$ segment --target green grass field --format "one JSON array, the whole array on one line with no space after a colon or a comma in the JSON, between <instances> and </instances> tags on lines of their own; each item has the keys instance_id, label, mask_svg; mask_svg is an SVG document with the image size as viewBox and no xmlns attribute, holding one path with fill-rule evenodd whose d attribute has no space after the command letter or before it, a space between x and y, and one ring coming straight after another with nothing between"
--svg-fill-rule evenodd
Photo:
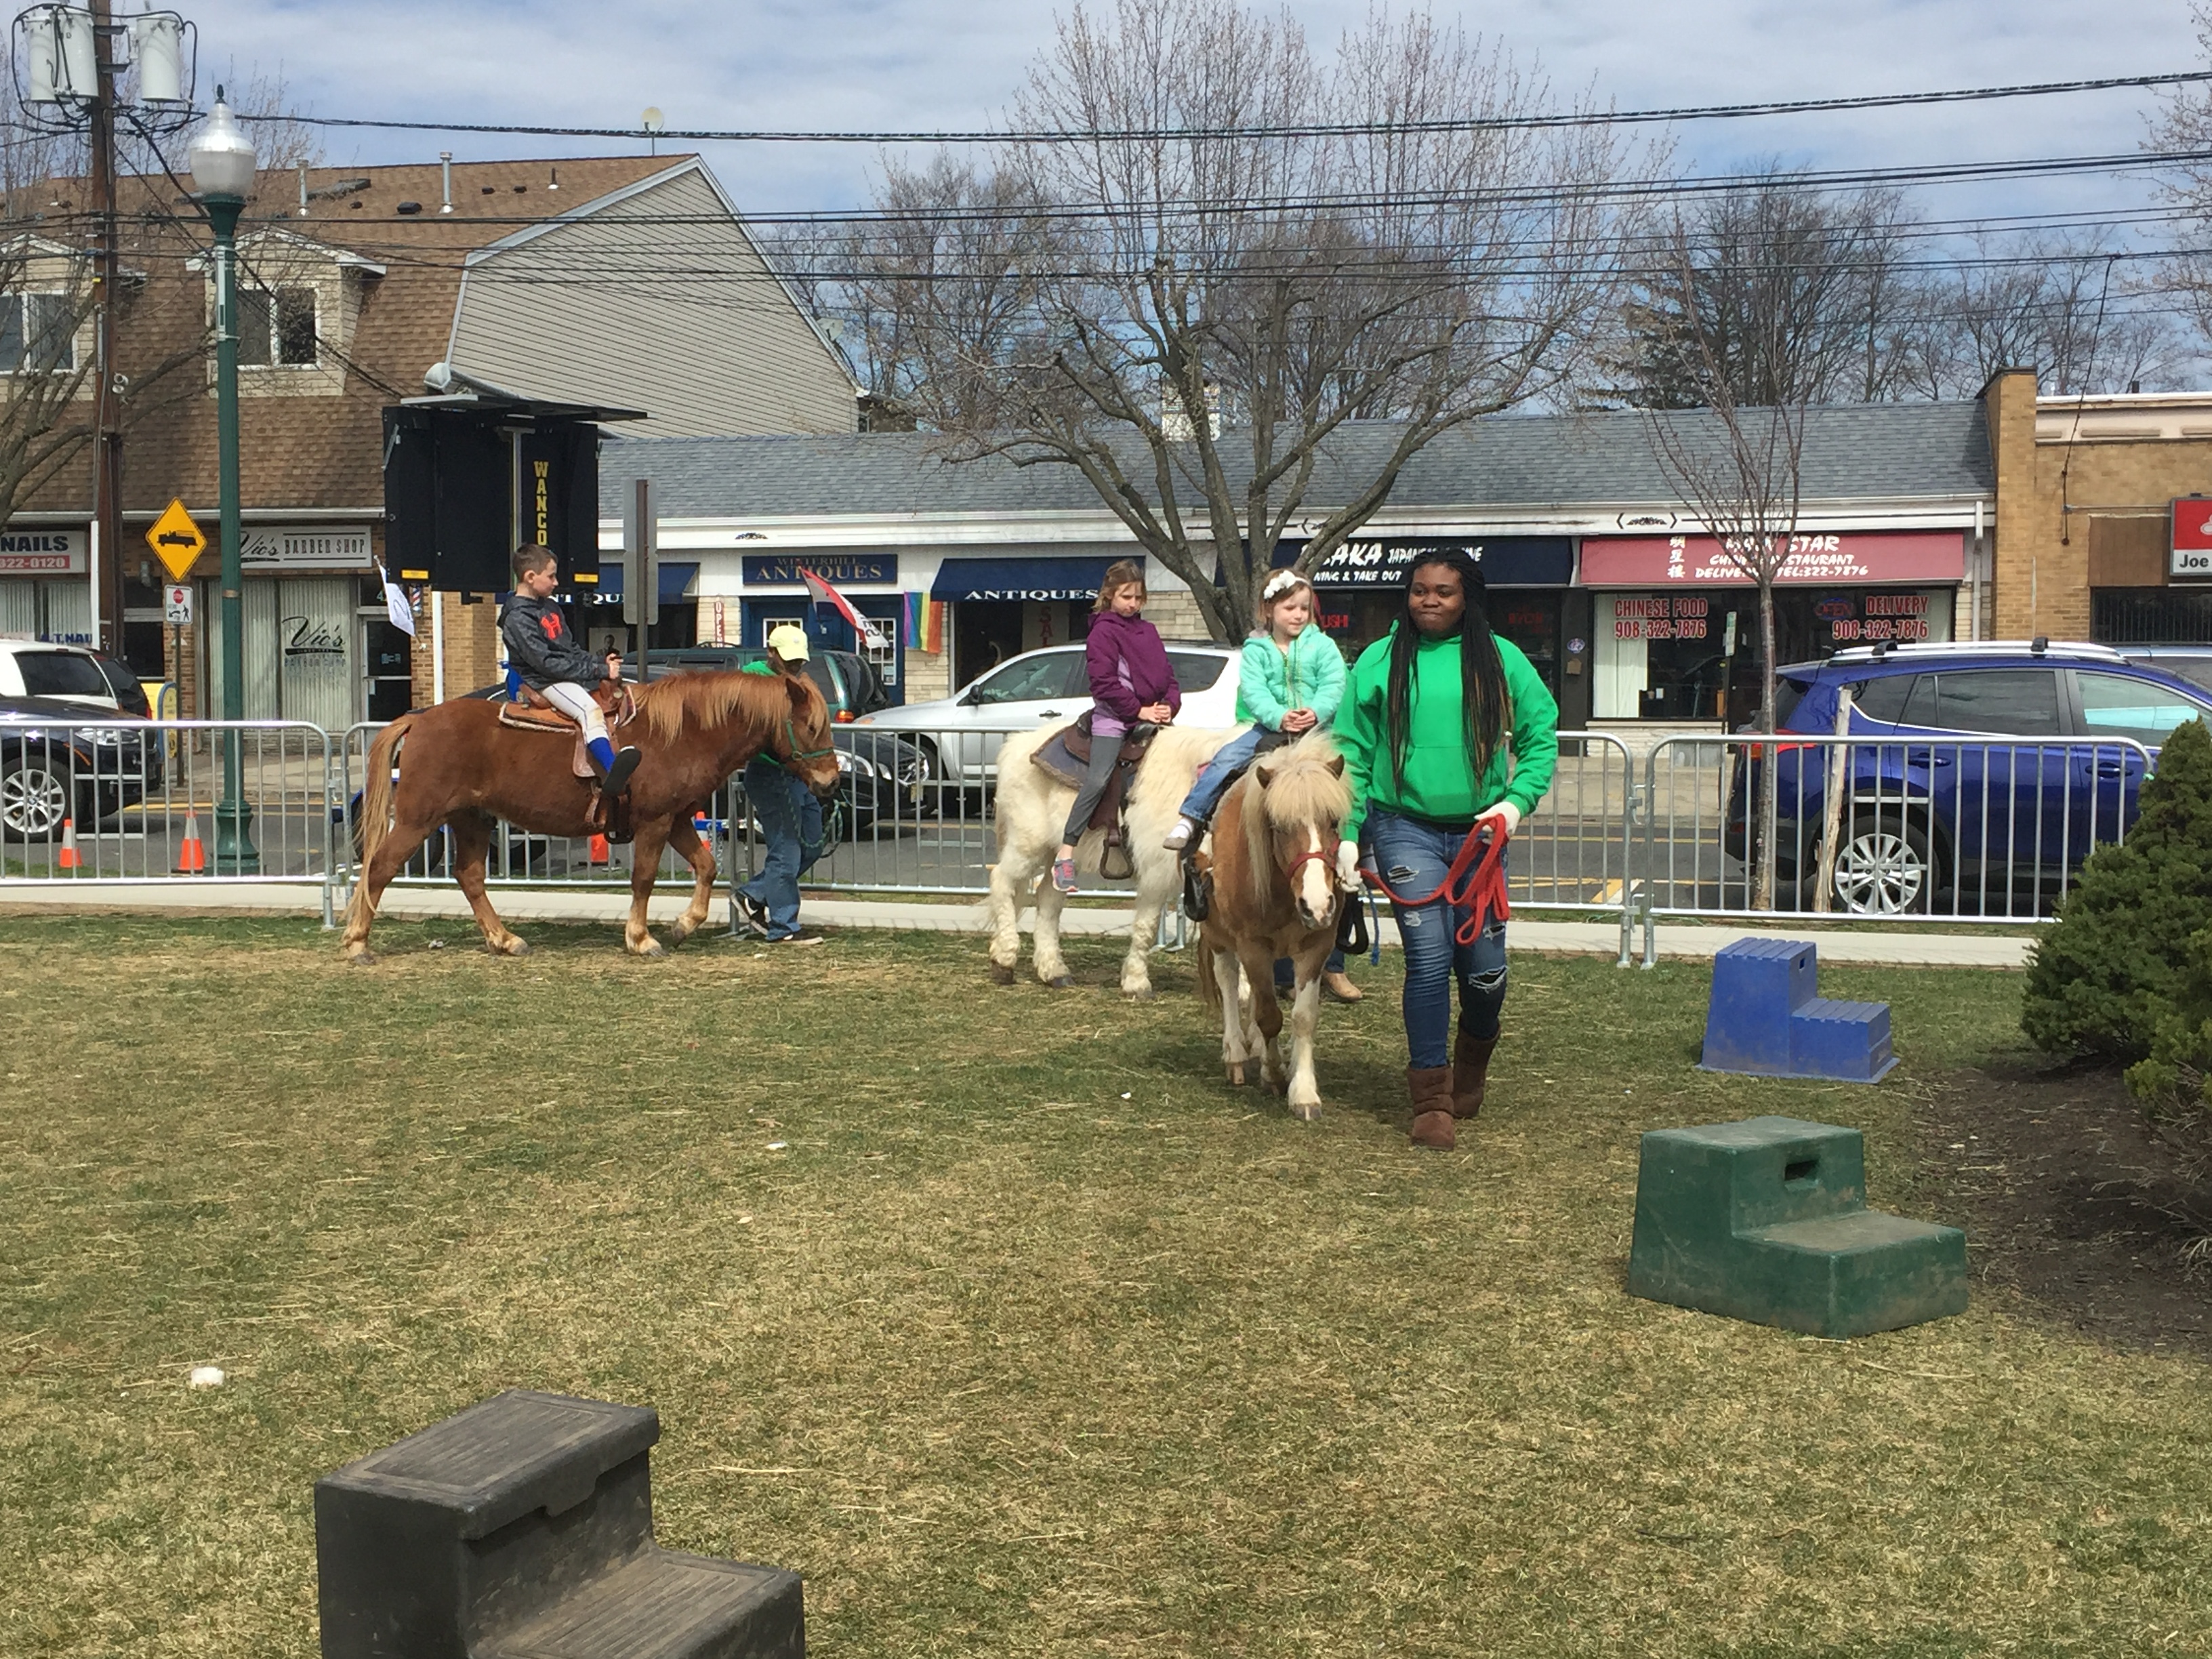
<instances>
[{"instance_id":1,"label":"green grass field","mask_svg":"<svg viewBox=\"0 0 2212 1659\"><path fill-rule=\"evenodd\" d=\"M1864 1128L1875 1203L1912 1212L1920 1152L1912 1115L1953 1069L2016 1050L2017 975L1828 970L1824 992L1891 1000L1903 1066L1877 1090L1714 1077L1692 1070L1706 973L1519 957L1491 1109L1452 1156L1407 1151L1393 963L1359 974L1377 996L1324 1018L1320 1125L1291 1123L1273 1096L1228 1090L1181 959L1160 958L1161 1000L1133 1007L1110 991L1115 943L1074 941L1075 992L988 986L980 942L852 934L799 953L704 939L655 964L624 959L611 930L535 928L532 957L492 961L459 925L386 926L376 969L341 967L331 937L300 922L0 919L0 997L12 1030L0 1126L0 1655L301 1656L317 1651L310 1486L318 1474L505 1386L542 1387L657 1406L656 1501L665 1543L799 1569L819 1655L1933 1655L2212 1653L2212 1376L2197 1359L2098 1349L1990 1291L1963 1318L1842 1346L1631 1300L1622 1291L1640 1129L1779 1111ZM193 1364L225 1366L227 1387L187 1390Z\"/></svg>"}]
</instances>

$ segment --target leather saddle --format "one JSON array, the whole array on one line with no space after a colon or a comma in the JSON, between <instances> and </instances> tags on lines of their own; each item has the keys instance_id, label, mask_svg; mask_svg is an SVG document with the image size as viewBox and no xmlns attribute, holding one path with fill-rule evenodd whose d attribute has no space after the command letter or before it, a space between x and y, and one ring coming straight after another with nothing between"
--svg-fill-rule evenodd
<instances>
[{"instance_id":1,"label":"leather saddle","mask_svg":"<svg viewBox=\"0 0 2212 1659\"><path fill-rule=\"evenodd\" d=\"M1141 722L1125 733L1115 767L1086 827L1105 831L1106 844L1100 871L1108 879L1126 879L1133 874L1133 866L1127 854L1123 815L1128 789L1158 727ZM1033 763L1060 783L1079 789L1091 762L1093 741L1089 712L1059 730L1031 755Z\"/></svg>"},{"instance_id":2,"label":"leather saddle","mask_svg":"<svg viewBox=\"0 0 2212 1659\"><path fill-rule=\"evenodd\" d=\"M579 724L549 701L540 690L524 685L516 699L497 704L498 723L514 730L568 736L573 739L572 771L577 778L595 783L593 797L586 813L595 833L603 833L610 842L624 845L633 839L629 791L626 788L616 800L609 803L596 787L599 774L592 762ZM627 683L613 685L604 682L592 690L592 696L606 719L611 732L630 721L635 714L635 703Z\"/></svg>"}]
</instances>

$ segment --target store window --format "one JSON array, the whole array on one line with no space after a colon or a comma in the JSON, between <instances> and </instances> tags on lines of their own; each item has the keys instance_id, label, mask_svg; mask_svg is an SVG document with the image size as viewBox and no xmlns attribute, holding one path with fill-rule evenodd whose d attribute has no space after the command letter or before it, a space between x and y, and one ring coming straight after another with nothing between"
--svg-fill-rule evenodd
<instances>
[{"instance_id":1,"label":"store window","mask_svg":"<svg viewBox=\"0 0 2212 1659\"><path fill-rule=\"evenodd\" d=\"M85 576L46 579L0 579L0 636L80 645L93 645L90 591Z\"/></svg>"}]
</instances>

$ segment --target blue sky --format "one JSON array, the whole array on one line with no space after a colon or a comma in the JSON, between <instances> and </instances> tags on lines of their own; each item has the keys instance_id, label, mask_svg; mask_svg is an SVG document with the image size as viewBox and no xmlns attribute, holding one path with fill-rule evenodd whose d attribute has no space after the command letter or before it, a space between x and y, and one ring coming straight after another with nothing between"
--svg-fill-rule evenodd
<instances>
[{"instance_id":1,"label":"blue sky","mask_svg":"<svg viewBox=\"0 0 2212 1659\"><path fill-rule=\"evenodd\" d=\"M491 0L196 0L182 7L200 29L202 99L229 67L283 74L298 104L318 114L597 125L633 124L647 104L659 106L671 127L969 128L990 125L1052 30L1052 7L1018 0L884 3L864 0L495 3ZM1589 85L1622 108L1802 98L2159 72L2203 66L2186 4L2178 0L1954 0L1830 5L1738 0L1540 1L1457 13L1469 29L1492 29L1518 53L1536 55L1562 88ZM2142 138L2148 94L2122 93L1689 126L1675 134L1677 157L1703 172L1771 155L1818 167L2130 149ZM848 205L866 199L873 152L865 147L704 146L739 204L755 211ZM465 156L609 153L619 142L333 131L328 154L333 163L430 161L442 147ZM1928 200L1945 211L2002 210L2141 199L2142 184L2084 181L1944 189ZM1291 8L1318 48L1366 14L1365 0L1308 0Z\"/></svg>"}]
</instances>

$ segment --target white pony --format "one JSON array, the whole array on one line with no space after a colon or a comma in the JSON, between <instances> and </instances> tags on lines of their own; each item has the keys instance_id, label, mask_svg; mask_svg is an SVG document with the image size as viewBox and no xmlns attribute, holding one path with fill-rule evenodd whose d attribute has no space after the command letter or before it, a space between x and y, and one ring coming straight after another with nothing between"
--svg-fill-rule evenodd
<instances>
[{"instance_id":1,"label":"white pony","mask_svg":"<svg viewBox=\"0 0 2212 1659\"><path fill-rule=\"evenodd\" d=\"M1020 954L1019 915L1034 893L1036 908L1033 953L1035 973L1047 985L1063 988L1071 983L1059 940L1063 896L1045 879L1077 793L1036 765L1031 757L1057 728L1010 738L1000 750L996 791L997 857L988 898L992 977L1001 985L1013 983ZM1199 769L1234 732L1169 726L1158 732L1137 772L1124 815L1136 887L1129 947L1121 969L1121 989L1133 998L1152 995L1147 963L1163 912L1180 897L1180 857L1161 845ZM1105 832L1093 829L1075 843L1079 876L1098 878Z\"/></svg>"}]
</instances>

